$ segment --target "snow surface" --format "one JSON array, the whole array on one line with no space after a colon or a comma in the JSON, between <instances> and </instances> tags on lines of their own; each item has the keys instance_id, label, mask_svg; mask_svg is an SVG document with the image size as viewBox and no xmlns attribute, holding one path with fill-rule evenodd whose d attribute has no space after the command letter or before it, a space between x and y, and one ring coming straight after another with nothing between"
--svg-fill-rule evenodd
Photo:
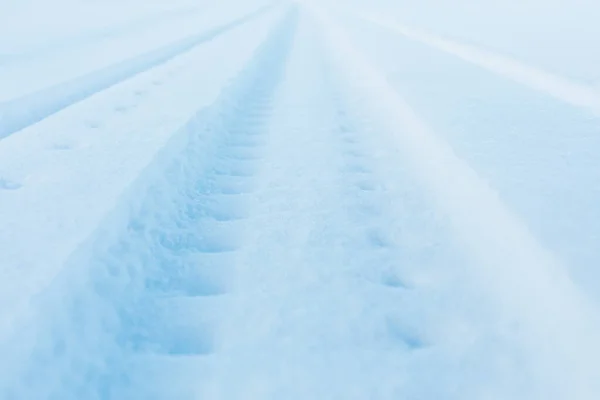
<instances>
[{"instance_id":1,"label":"snow surface","mask_svg":"<svg viewBox=\"0 0 600 400\"><path fill-rule=\"evenodd\" d=\"M600 95L596 71L599 6L588 0L471 1L398 1L296 2L179 0L175 1L5 0L0 5L0 367L0 400L158 399L489 399L592 400L600 398L600 272L600 157Z\"/></svg>"},{"instance_id":2,"label":"snow surface","mask_svg":"<svg viewBox=\"0 0 600 400\"><path fill-rule=\"evenodd\" d=\"M600 18L600 9L596 0L523 0L519 1L473 0L456 0L451 2L443 0L412 1L408 0L373 0L367 3L361 0L348 0L349 4L361 7L368 13L373 12L383 13L398 19L407 26L421 29L487 49L504 56L515 58L525 63L574 80L600 88L600 72L596 66L600 61L600 54L596 49L597 40L600 35L600 28L597 23Z\"/></svg>"}]
</instances>

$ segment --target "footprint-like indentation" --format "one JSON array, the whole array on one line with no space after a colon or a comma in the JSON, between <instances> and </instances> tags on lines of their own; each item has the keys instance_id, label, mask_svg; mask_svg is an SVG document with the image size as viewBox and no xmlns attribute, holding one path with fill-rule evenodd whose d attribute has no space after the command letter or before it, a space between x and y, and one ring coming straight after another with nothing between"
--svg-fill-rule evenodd
<instances>
[{"instance_id":1,"label":"footprint-like indentation","mask_svg":"<svg viewBox=\"0 0 600 400\"><path fill-rule=\"evenodd\" d=\"M156 79L152 81L152 85L157 86L161 86L163 83L163 81L159 79Z\"/></svg>"},{"instance_id":2,"label":"footprint-like indentation","mask_svg":"<svg viewBox=\"0 0 600 400\"><path fill-rule=\"evenodd\" d=\"M403 281L396 273L389 271L382 274L381 280L381 284L388 287L398 289L407 289L408 287Z\"/></svg>"},{"instance_id":3,"label":"footprint-like indentation","mask_svg":"<svg viewBox=\"0 0 600 400\"><path fill-rule=\"evenodd\" d=\"M204 298L191 298L184 296L176 296L147 302L144 310L134 310L140 316L129 323L132 325L128 332L127 339L131 348L138 352L170 355L174 356L195 355L207 355L212 353L214 349L214 341L213 324L204 313L206 307Z\"/></svg>"},{"instance_id":4,"label":"footprint-like indentation","mask_svg":"<svg viewBox=\"0 0 600 400\"><path fill-rule=\"evenodd\" d=\"M374 247L381 248L389 247L391 243L389 239L386 234L382 231L378 229L371 229L367 231L366 237L369 244Z\"/></svg>"},{"instance_id":5,"label":"footprint-like indentation","mask_svg":"<svg viewBox=\"0 0 600 400\"><path fill-rule=\"evenodd\" d=\"M183 231L161 232L157 234L158 243L164 248L179 256L191 252L216 253L229 252L237 250L240 245L240 239L238 233L230 221L223 222L212 219L203 219L198 222L199 226L194 229L187 229Z\"/></svg>"},{"instance_id":6,"label":"footprint-like indentation","mask_svg":"<svg viewBox=\"0 0 600 400\"><path fill-rule=\"evenodd\" d=\"M114 106L114 111L118 113L125 113L135 107L135 105L127 104L123 104L119 105L118 104L115 108Z\"/></svg>"},{"instance_id":7,"label":"footprint-like indentation","mask_svg":"<svg viewBox=\"0 0 600 400\"><path fill-rule=\"evenodd\" d=\"M345 156L349 158L354 160L358 160L366 158L366 155L362 152L358 150L352 149L350 149L345 152Z\"/></svg>"},{"instance_id":8,"label":"footprint-like indentation","mask_svg":"<svg viewBox=\"0 0 600 400\"><path fill-rule=\"evenodd\" d=\"M166 335L166 337L160 345L160 350L158 351L171 355L207 355L212 353L214 348L212 336L205 332L201 335L196 330L190 329L184 329L180 328L180 329Z\"/></svg>"},{"instance_id":9,"label":"footprint-like indentation","mask_svg":"<svg viewBox=\"0 0 600 400\"><path fill-rule=\"evenodd\" d=\"M339 129L341 133L348 133L353 131L352 127L350 124L346 123L343 123L339 125Z\"/></svg>"},{"instance_id":10,"label":"footprint-like indentation","mask_svg":"<svg viewBox=\"0 0 600 400\"><path fill-rule=\"evenodd\" d=\"M5 178L0 178L0 190L15 190L19 189L23 187L23 184L19 182Z\"/></svg>"},{"instance_id":11,"label":"footprint-like indentation","mask_svg":"<svg viewBox=\"0 0 600 400\"><path fill-rule=\"evenodd\" d=\"M356 183L357 188L363 191L375 191L376 189L376 185L373 181L363 180L365 181L360 181Z\"/></svg>"},{"instance_id":12,"label":"footprint-like indentation","mask_svg":"<svg viewBox=\"0 0 600 400\"><path fill-rule=\"evenodd\" d=\"M411 350L416 350L427 347L428 345L422 334L419 333L416 328L397 317L388 317L385 321L387 330L390 336Z\"/></svg>"},{"instance_id":13,"label":"footprint-like indentation","mask_svg":"<svg viewBox=\"0 0 600 400\"><path fill-rule=\"evenodd\" d=\"M224 253L204 253L202 254L194 254L187 257L182 268L165 277L161 280L156 280L156 284L153 287L164 293L169 293L181 296L198 297L218 296L227 293L227 286L226 282L231 275L234 262L232 254Z\"/></svg>"},{"instance_id":14,"label":"footprint-like indentation","mask_svg":"<svg viewBox=\"0 0 600 400\"><path fill-rule=\"evenodd\" d=\"M140 89L136 90L133 93L135 97L142 97L146 95L147 91Z\"/></svg>"},{"instance_id":15,"label":"footprint-like indentation","mask_svg":"<svg viewBox=\"0 0 600 400\"><path fill-rule=\"evenodd\" d=\"M94 129L98 129L102 127L103 125L100 121L90 120L85 123L88 128Z\"/></svg>"},{"instance_id":16,"label":"footprint-like indentation","mask_svg":"<svg viewBox=\"0 0 600 400\"><path fill-rule=\"evenodd\" d=\"M250 202L249 194L240 194L235 196L224 194L201 194L199 193L194 200L194 205L195 215L191 216L195 219L213 219L221 222L242 220L248 217L248 205ZM240 179L236 177L232 183L238 183L234 181Z\"/></svg>"}]
</instances>

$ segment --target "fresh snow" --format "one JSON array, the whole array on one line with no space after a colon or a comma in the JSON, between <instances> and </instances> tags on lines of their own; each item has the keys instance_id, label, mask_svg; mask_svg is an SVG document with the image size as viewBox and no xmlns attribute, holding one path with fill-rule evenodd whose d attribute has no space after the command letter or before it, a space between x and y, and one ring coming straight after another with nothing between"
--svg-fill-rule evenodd
<instances>
[{"instance_id":1,"label":"fresh snow","mask_svg":"<svg viewBox=\"0 0 600 400\"><path fill-rule=\"evenodd\" d=\"M600 93L590 64L594 58L591 18L600 8L584 0L530 0L505 2L457 0L452 8L438 0L363 2L172 1L6 0L0 5L0 384L0 400L145 399L439 399L592 400L600 398L600 272L600 207ZM547 56L550 45L526 47L540 39L541 33L587 51L554 48L572 61ZM581 26L568 33L551 31L561 9L570 20L581 14ZM508 40L511 21L520 39Z\"/></svg>"},{"instance_id":2,"label":"fresh snow","mask_svg":"<svg viewBox=\"0 0 600 400\"><path fill-rule=\"evenodd\" d=\"M370 21L395 31L406 37L426 44L448 53L459 57L467 61L531 87L544 92L558 99L574 105L588 108L595 113L600 114L600 93L592 87L574 82L527 65L522 64L515 60L467 45L423 32L404 26L396 24L392 21L386 20L385 16L373 16L366 19Z\"/></svg>"}]
</instances>

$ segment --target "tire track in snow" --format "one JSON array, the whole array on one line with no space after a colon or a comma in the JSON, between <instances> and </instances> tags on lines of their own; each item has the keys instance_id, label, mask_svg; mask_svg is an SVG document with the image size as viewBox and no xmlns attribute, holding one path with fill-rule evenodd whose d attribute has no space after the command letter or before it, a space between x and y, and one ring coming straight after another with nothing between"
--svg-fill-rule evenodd
<instances>
[{"instance_id":1,"label":"tire track in snow","mask_svg":"<svg viewBox=\"0 0 600 400\"><path fill-rule=\"evenodd\" d=\"M294 30L295 12L290 11L259 49L251 62L215 105L193 117L178 136L185 136L183 147L169 149L169 161L134 202L119 206L129 208L130 219L126 231L112 231L110 220L74 255L59 277L39 298L39 313L52 315L52 320L40 317L31 319L36 325L24 327L23 335L15 340L16 346L24 351L12 366L13 377L1 387L3 399L102 399L137 398L152 399L193 398L203 377L198 375L217 348L215 331L220 314L220 304L227 292L236 252L243 243L242 227L247 216L246 203L254 181L254 171L260 160L264 134L262 126L270 111L272 93L285 60L285 53Z\"/></svg>"},{"instance_id":2,"label":"tire track in snow","mask_svg":"<svg viewBox=\"0 0 600 400\"><path fill-rule=\"evenodd\" d=\"M216 354L219 345L218 324L235 269L236 253L244 243L243 232L256 170L260 162L265 133L262 126L270 111L272 86L277 82L277 65L262 65L273 73L265 83L259 79L220 116L224 122L215 130L226 137L214 149L215 158L202 176L192 181L191 196L191 204L178 206L179 215L172 219L178 226L170 232L158 233L159 251L149 257L162 265L161 271L150 278L147 304L140 314L141 320L133 339L140 358L135 361L139 373L131 387L137 397L142 393L144 398L195 398L203 380L210 375L210 362L205 359ZM149 380L160 381L159 386L143 384ZM185 227L188 217L193 224L189 232ZM282 33L281 41L285 41L286 33ZM204 370L204 377L197 375ZM148 219L142 216L140 223ZM165 224L161 224L161 230L165 230ZM184 360L175 359L184 355Z\"/></svg>"},{"instance_id":3,"label":"tire track in snow","mask_svg":"<svg viewBox=\"0 0 600 400\"><path fill-rule=\"evenodd\" d=\"M266 162L270 169L262 172L257 198L247 229L253 233L239 256L236 283L222 332L222 347L214 381L202 395L212 399L260 398L265 399L350 398L391 399L410 397L450 398L448 394L466 378L492 363L465 366L461 355L442 357L472 339L459 337L476 329L465 323L459 309L469 307L457 299L455 283L461 283L461 257L456 254L444 222L432 215L419 187L396 168L386 169L385 165L401 165L396 153L381 148L380 132L372 130L377 125L357 111L362 104L349 104L339 86L346 86L336 65L331 71L312 24L305 20L300 27L286 76L273 113ZM496 355L506 357L502 341L495 340ZM463 386L462 395L468 395L478 389Z\"/></svg>"},{"instance_id":4,"label":"tire track in snow","mask_svg":"<svg viewBox=\"0 0 600 400\"><path fill-rule=\"evenodd\" d=\"M378 124L358 100L347 96L347 82L338 78L334 67L330 79L338 88L336 99L343 164L340 170L340 181L344 183L341 202L347 210L349 220L355 230L350 236L348 264L369 292L366 298L377 318L372 319L371 326L384 332L380 340L391 347L403 361L394 371L396 386L382 382L380 388L388 388L387 394L370 394L368 398L435 398L460 399L480 398L490 391L503 398L519 398L528 390L526 380L528 371L519 358L519 344L506 329L503 317L489 300L479 284L469 276L468 267L471 263L453 234L447 218L440 214L410 170L410 166L398 155L382 133Z\"/></svg>"},{"instance_id":5,"label":"tire track in snow","mask_svg":"<svg viewBox=\"0 0 600 400\"><path fill-rule=\"evenodd\" d=\"M69 81L0 104L0 140L48 117L73 104L81 101L103 90L168 61L177 56L191 50L195 47L245 23L257 18L271 10L273 6L265 6L247 15L226 24L146 53Z\"/></svg>"},{"instance_id":6,"label":"tire track in snow","mask_svg":"<svg viewBox=\"0 0 600 400\"><path fill-rule=\"evenodd\" d=\"M481 49L402 25L382 15L365 15L354 13L360 18L381 27L457 57L490 71L547 94L561 101L590 110L596 114L600 114L600 93L592 88L503 56Z\"/></svg>"},{"instance_id":7,"label":"tire track in snow","mask_svg":"<svg viewBox=\"0 0 600 400\"><path fill-rule=\"evenodd\" d=\"M343 31L326 15L315 7L309 6L326 30L330 49L354 94L349 90L347 96L360 97L364 108L378 123L382 131L390 133L389 142L397 147L398 155L411 165L412 171L423 183L439 208L450 218L454 232L469 252L476 266L469 274L482 283L499 308L519 325L517 335L525 347L527 361L532 363L537 394L547 398L562 398L573 397L591 399L598 392L595 359L589 354L600 354L597 343L598 321L590 303L570 280L565 270L528 230L504 205L493 190L462 160L458 158L447 144L433 134L404 100L389 86L384 77L356 51ZM549 388L540 382L556 382L557 386ZM563 370L563 365L570 365L574 368L567 372Z\"/></svg>"},{"instance_id":8,"label":"tire track in snow","mask_svg":"<svg viewBox=\"0 0 600 400\"><path fill-rule=\"evenodd\" d=\"M255 205L246 229L252 233L238 257L238 271L221 334L222 345L214 380L202 394L210 399L232 399L255 398L266 399L351 398L387 399L400 398L409 353L419 353L430 345L429 339L418 317L398 313L397 309L406 305L408 293L420 284L417 273L425 261L437 266L451 262L442 250L431 256L429 242L437 237L432 229L437 223L423 213L403 218L419 231L397 238L391 211L393 203L401 203L411 212L419 202L405 197L394 198L383 184L372 148L365 143L371 135L356 118L332 85L338 69L330 71L311 19L302 18L285 78L277 95L269 130L272 138L267 147L264 170L257 188Z\"/></svg>"},{"instance_id":9,"label":"tire track in snow","mask_svg":"<svg viewBox=\"0 0 600 400\"><path fill-rule=\"evenodd\" d=\"M402 298L407 296L406 291L416 289L418 280L413 275L417 266L424 267L422 257L429 247L416 245L414 240L408 241L398 231L398 227L405 227L408 223L409 218L398 219L395 215L400 207L403 212L411 212L413 220L419 220L422 225L420 231L413 231L413 235L426 243L438 237L431 229L435 229L435 221L423 217L414 206L410 204L413 188L405 187L406 191L394 199L398 204L394 208L390 203L390 195L392 191L383 179L375 156L380 156L367 140L366 135L377 134L369 129L369 120L365 121L339 96L336 100L342 158L342 165L340 171L340 180L345 186L342 197L346 199L348 216L354 226L359 227L355 235L354 244L350 246L352 255L352 264L356 265L356 273L363 279L375 285L390 289L390 298L385 301L385 295L381 296L384 301L378 307L383 308L392 301L400 303ZM385 322L390 338L398 342L405 350L416 350L429 346L426 334L418 324L405 318L398 318L397 313L388 309L380 319ZM441 264L440 256L436 254L434 264ZM451 263L448 256L444 263ZM426 313L426 304L421 311Z\"/></svg>"},{"instance_id":10,"label":"tire track in snow","mask_svg":"<svg viewBox=\"0 0 600 400\"><path fill-rule=\"evenodd\" d=\"M337 97L318 65L314 66L316 40L304 42L303 51L295 54L293 71L280 82L284 61L295 27L293 14L275 30L259 56L218 105L192 119L183 133L186 142L181 151L169 153L172 160L131 207L128 230L113 232L109 226L100 229L91 248L83 248L63 277L40 298L53 322L23 331L25 337L34 333L32 359L23 372L16 366L22 386L8 395L9 399L49 398L66 399L124 398L164 399L195 398L206 386L206 398L243 398L306 399L327 393L342 398L399 399L398 384L408 356L431 357L428 347L436 345L409 315L393 314L394 308L407 308L406 299L426 286L408 271L388 263L420 261L396 251L395 223L385 223L395 205L385 203L386 194L378 189L392 181L394 168L384 177L377 165L381 155L365 144L375 132L365 130L365 126L410 136L401 142L407 150L389 153L422 168L420 177L435 194L456 228L484 266L506 268L514 262L526 272L524 261L545 262L535 250L519 244L520 237L509 236L520 228L495 201L490 203L486 190L464 165L447 154L389 89L351 48L339 55L339 41L332 47L334 59L346 61L333 70L343 89ZM461 194L477 192L482 203L456 201ZM358 91L366 95L351 107L345 99ZM489 229L508 226L508 237L497 237ZM423 313L421 299L415 294L413 314ZM462 184L460 194L438 177L439 173L447 182ZM437 252L432 263L439 267L446 254ZM373 118L358 121L356 109ZM566 298L561 286L556 285L559 301ZM272 97L280 84L284 99ZM496 256L507 265L487 264ZM418 383L432 386L426 373ZM425 257L430 249L415 249L416 254ZM480 222L467 219L471 212L484 220ZM497 253L499 249L517 250L516 254ZM403 196L390 196L396 203L407 200ZM411 228L429 221L414 219ZM431 397L441 398L449 394L443 391ZM262 164L269 172L259 177ZM514 290L511 280L501 282ZM544 312L537 302L532 309ZM267 135L274 135L265 149Z\"/></svg>"}]
</instances>

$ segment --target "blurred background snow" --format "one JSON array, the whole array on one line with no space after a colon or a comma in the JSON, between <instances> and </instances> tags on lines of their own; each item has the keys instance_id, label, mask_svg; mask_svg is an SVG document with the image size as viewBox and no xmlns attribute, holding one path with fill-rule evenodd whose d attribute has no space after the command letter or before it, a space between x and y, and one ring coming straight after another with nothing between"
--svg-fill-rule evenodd
<instances>
[{"instance_id":1,"label":"blurred background snow","mask_svg":"<svg viewBox=\"0 0 600 400\"><path fill-rule=\"evenodd\" d=\"M600 1L594 0L427 0L420 1L405 0L349 0L350 4L366 9L384 12L409 26L425 30L485 48L498 53L510 56L523 62L566 77L596 86L600 89L600 23Z\"/></svg>"}]
</instances>

